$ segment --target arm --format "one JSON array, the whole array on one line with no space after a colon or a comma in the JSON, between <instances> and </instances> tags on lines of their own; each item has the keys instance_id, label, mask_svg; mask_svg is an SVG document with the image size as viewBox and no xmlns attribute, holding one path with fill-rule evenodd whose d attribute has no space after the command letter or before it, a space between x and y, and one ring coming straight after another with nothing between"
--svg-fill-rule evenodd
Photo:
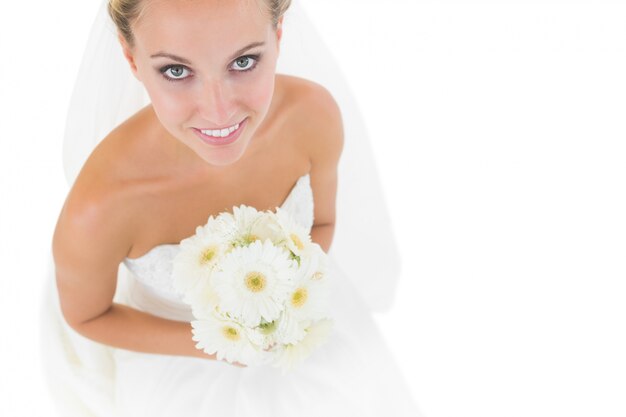
<instances>
[{"instance_id":1,"label":"arm","mask_svg":"<svg viewBox=\"0 0 626 417\"><path fill-rule=\"evenodd\" d=\"M311 166L311 183L314 199L314 223L311 233L312 240L320 245L327 253L331 246L335 228L337 181L338 165L344 142L343 127L340 110L337 104L329 92L319 85L315 84L310 87L310 97L307 101L305 114L307 119L303 123L306 133L306 144L310 156Z\"/></svg>"},{"instance_id":2,"label":"arm","mask_svg":"<svg viewBox=\"0 0 626 417\"><path fill-rule=\"evenodd\" d=\"M208 355L194 347L190 324L159 318L124 305L113 303L119 263L123 260L131 247L132 221L128 203L115 190L95 190L90 186L82 186L77 181L63 207L56 226L53 239L53 252L61 309L68 324L81 335L98 342L120 348L140 352L190 356L215 359L215 355Z\"/></svg>"},{"instance_id":3,"label":"arm","mask_svg":"<svg viewBox=\"0 0 626 417\"><path fill-rule=\"evenodd\" d=\"M320 225L314 224L311 231L311 235L312 241L319 244L325 252L328 252L332 243L334 232L335 227L334 223L332 224L324 224Z\"/></svg>"}]
</instances>

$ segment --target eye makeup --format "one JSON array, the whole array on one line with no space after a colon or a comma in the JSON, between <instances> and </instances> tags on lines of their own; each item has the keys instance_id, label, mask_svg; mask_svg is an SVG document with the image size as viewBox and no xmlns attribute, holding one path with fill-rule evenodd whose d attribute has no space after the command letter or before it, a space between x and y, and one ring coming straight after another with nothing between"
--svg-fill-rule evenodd
<instances>
[{"instance_id":1,"label":"eye makeup","mask_svg":"<svg viewBox=\"0 0 626 417\"><path fill-rule=\"evenodd\" d=\"M250 55L244 55L237 58L232 62L229 68L236 73L243 73L251 71L255 69L258 65L262 58L262 54L254 54ZM162 75L165 80L173 82L183 81L191 77L191 74L183 77L173 77L169 75L166 75L166 72L172 70L181 72L181 76L184 71L192 72L187 66L180 64L170 64L162 67L157 70ZM236 64L236 62L241 60L246 59L254 61L254 62L249 68L241 69L232 69Z\"/></svg>"}]
</instances>

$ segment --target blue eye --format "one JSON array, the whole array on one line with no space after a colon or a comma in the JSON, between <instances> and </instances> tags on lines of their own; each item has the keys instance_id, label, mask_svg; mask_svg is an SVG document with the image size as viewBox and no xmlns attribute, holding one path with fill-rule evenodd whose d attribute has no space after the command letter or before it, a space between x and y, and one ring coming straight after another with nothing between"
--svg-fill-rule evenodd
<instances>
[{"instance_id":1,"label":"blue eye","mask_svg":"<svg viewBox=\"0 0 626 417\"><path fill-rule=\"evenodd\" d=\"M248 71L254 69L258 63L259 59L259 55L246 55L248 56L243 56L236 59L233 63L232 67L235 71L242 72Z\"/></svg>"},{"instance_id":2,"label":"blue eye","mask_svg":"<svg viewBox=\"0 0 626 417\"><path fill-rule=\"evenodd\" d=\"M185 72L189 72L187 68L181 65L170 65L161 69L160 71L164 76L168 80L173 81L182 80L189 77L185 76ZM169 71L169 76L168 74Z\"/></svg>"}]
</instances>

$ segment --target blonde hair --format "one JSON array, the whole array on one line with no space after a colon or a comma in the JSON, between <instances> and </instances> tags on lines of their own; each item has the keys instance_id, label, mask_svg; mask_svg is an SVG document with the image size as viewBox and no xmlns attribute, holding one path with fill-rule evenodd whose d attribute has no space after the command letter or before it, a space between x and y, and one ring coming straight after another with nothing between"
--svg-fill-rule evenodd
<instances>
[{"instance_id":1,"label":"blonde hair","mask_svg":"<svg viewBox=\"0 0 626 417\"><path fill-rule=\"evenodd\" d=\"M131 26L140 16L147 0L109 0L108 5L108 12L119 32L131 47L134 43L134 39ZM279 20L284 14L291 4L291 0L260 0L266 5L266 11L270 14L273 26L276 28Z\"/></svg>"}]
</instances>

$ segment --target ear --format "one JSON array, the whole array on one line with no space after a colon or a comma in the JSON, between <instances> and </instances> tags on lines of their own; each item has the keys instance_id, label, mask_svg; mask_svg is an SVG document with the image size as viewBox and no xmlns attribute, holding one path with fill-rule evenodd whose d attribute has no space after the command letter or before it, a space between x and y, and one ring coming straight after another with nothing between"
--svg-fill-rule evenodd
<instances>
[{"instance_id":1,"label":"ear","mask_svg":"<svg viewBox=\"0 0 626 417\"><path fill-rule=\"evenodd\" d=\"M122 35L118 33L118 39L121 45L124 56L128 62L132 71L134 76L140 81L141 81L138 76L138 70L131 49L125 39Z\"/></svg>"},{"instance_id":2,"label":"ear","mask_svg":"<svg viewBox=\"0 0 626 417\"><path fill-rule=\"evenodd\" d=\"M276 31L277 35L277 39L280 43L280 41L282 37L282 27L284 16L284 15L280 17L277 23L277 27Z\"/></svg>"},{"instance_id":3,"label":"ear","mask_svg":"<svg viewBox=\"0 0 626 417\"><path fill-rule=\"evenodd\" d=\"M279 52L280 50L280 44L282 37L283 30L282 29L283 17L285 16L281 16L278 21L277 24L276 30L277 42L277 46Z\"/></svg>"}]
</instances>

